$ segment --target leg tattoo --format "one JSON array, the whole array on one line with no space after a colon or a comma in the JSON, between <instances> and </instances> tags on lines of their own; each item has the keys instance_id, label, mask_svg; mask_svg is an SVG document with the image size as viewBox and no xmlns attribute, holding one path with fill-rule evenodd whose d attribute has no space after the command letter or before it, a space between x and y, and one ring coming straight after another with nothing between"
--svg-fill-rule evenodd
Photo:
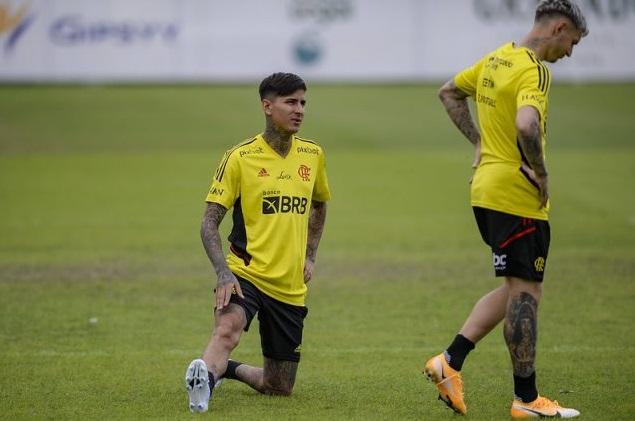
<instances>
[{"instance_id":1,"label":"leg tattoo","mask_svg":"<svg viewBox=\"0 0 635 421\"><path fill-rule=\"evenodd\" d=\"M242 364L236 368L236 378L261 393L271 395L280 395L287 396L291 394L295 381L298 364L297 362L275 360L264 357L264 368L253 367L246 364Z\"/></svg>"},{"instance_id":2,"label":"leg tattoo","mask_svg":"<svg viewBox=\"0 0 635 421\"><path fill-rule=\"evenodd\" d=\"M297 362L270 359L265 357L264 362L264 383L267 390L265 393L279 395L290 395L294 386L298 364Z\"/></svg>"},{"instance_id":3,"label":"leg tattoo","mask_svg":"<svg viewBox=\"0 0 635 421\"><path fill-rule=\"evenodd\" d=\"M533 296L523 291L519 296L512 298L509 304L505 318L504 335L512 360L515 375L522 377L528 377L536 370L534 365L537 336L537 301Z\"/></svg>"}]
</instances>

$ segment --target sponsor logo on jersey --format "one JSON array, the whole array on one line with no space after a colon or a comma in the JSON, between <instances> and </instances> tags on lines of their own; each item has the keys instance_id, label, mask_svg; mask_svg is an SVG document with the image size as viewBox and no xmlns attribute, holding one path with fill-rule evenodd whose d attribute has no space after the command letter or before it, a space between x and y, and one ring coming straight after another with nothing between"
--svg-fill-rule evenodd
<instances>
[{"instance_id":1,"label":"sponsor logo on jersey","mask_svg":"<svg viewBox=\"0 0 635 421\"><path fill-rule=\"evenodd\" d=\"M292 180L292 176L291 175L286 173L283 171L281 171L279 176L276 178L279 180Z\"/></svg>"},{"instance_id":2,"label":"sponsor logo on jersey","mask_svg":"<svg viewBox=\"0 0 635 421\"><path fill-rule=\"evenodd\" d=\"M497 69L499 65L509 68L513 67L513 62L510 61L499 57L493 56L491 57L490 57L486 66L486 67L491 68L495 70Z\"/></svg>"},{"instance_id":3,"label":"sponsor logo on jersey","mask_svg":"<svg viewBox=\"0 0 635 421\"><path fill-rule=\"evenodd\" d=\"M300 165L299 169L298 170L298 174L302 179L304 181L310 181L310 176L311 168L305 165Z\"/></svg>"},{"instance_id":4,"label":"sponsor logo on jersey","mask_svg":"<svg viewBox=\"0 0 635 421\"><path fill-rule=\"evenodd\" d=\"M506 254L500 255L493 253L493 263L496 271L497 270L505 270L506 268L506 260L507 256Z\"/></svg>"},{"instance_id":5,"label":"sponsor logo on jersey","mask_svg":"<svg viewBox=\"0 0 635 421\"><path fill-rule=\"evenodd\" d=\"M523 94L521 97L521 101L529 101L529 100L538 102L542 106L545 102L545 100L544 96L540 95L532 94Z\"/></svg>"},{"instance_id":6,"label":"sponsor logo on jersey","mask_svg":"<svg viewBox=\"0 0 635 421\"><path fill-rule=\"evenodd\" d=\"M269 196L263 197L262 208L262 213L265 214L292 213L297 214L306 214L308 199L303 197L281 195L279 196Z\"/></svg>"},{"instance_id":7,"label":"sponsor logo on jersey","mask_svg":"<svg viewBox=\"0 0 635 421\"><path fill-rule=\"evenodd\" d=\"M263 148L261 147L257 147L257 148L242 150L240 151L239 156L241 157L254 154L263 154L264 152Z\"/></svg>"},{"instance_id":8,"label":"sponsor logo on jersey","mask_svg":"<svg viewBox=\"0 0 635 421\"><path fill-rule=\"evenodd\" d=\"M215 187L212 187L209 192L209 194L218 196L222 196L224 189L220 189Z\"/></svg>"},{"instance_id":9,"label":"sponsor logo on jersey","mask_svg":"<svg viewBox=\"0 0 635 421\"><path fill-rule=\"evenodd\" d=\"M281 192L280 190L272 189L270 190L265 190L262 192L262 196L264 197L269 196L277 196L281 194Z\"/></svg>"},{"instance_id":10,"label":"sponsor logo on jersey","mask_svg":"<svg viewBox=\"0 0 635 421\"><path fill-rule=\"evenodd\" d=\"M544 272L545 263L545 259L543 257L539 257L535 259L534 264L535 270L538 272Z\"/></svg>"},{"instance_id":11,"label":"sponsor logo on jersey","mask_svg":"<svg viewBox=\"0 0 635 421\"><path fill-rule=\"evenodd\" d=\"M495 86L494 81L491 79L487 78L483 78L482 82L482 86L485 87L490 88L494 88Z\"/></svg>"},{"instance_id":12,"label":"sponsor logo on jersey","mask_svg":"<svg viewBox=\"0 0 635 421\"><path fill-rule=\"evenodd\" d=\"M496 107L496 100L487 96L483 95L479 93L477 96L477 102L484 104L491 107Z\"/></svg>"},{"instance_id":13,"label":"sponsor logo on jersey","mask_svg":"<svg viewBox=\"0 0 635 421\"><path fill-rule=\"evenodd\" d=\"M259 177L266 177L270 175L265 168L263 168L259 171L258 176Z\"/></svg>"},{"instance_id":14,"label":"sponsor logo on jersey","mask_svg":"<svg viewBox=\"0 0 635 421\"><path fill-rule=\"evenodd\" d=\"M298 153L303 153L319 155L319 150L318 148L308 147L304 147L300 146L296 148Z\"/></svg>"}]
</instances>

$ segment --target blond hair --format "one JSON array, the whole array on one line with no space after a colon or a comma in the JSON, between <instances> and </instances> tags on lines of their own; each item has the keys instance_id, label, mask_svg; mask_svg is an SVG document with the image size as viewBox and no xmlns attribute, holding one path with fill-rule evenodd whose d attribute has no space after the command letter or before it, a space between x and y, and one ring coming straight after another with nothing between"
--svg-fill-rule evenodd
<instances>
[{"instance_id":1,"label":"blond hair","mask_svg":"<svg viewBox=\"0 0 635 421\"><path fill-rule=\"evenodd\" d=\"M557 15L565 16L570 19L577 29L581 31L583 37L589 33L586 20L579 7L575 2L568 0L543 0L537 5L535 19L536 22L546 17Z\"/></svg>"}]
</instances>

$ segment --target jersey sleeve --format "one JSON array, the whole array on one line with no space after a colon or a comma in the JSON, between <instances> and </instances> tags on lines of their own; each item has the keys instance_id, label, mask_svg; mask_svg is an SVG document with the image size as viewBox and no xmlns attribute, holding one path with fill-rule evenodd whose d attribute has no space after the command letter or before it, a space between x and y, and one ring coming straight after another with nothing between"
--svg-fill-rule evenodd
<instances>
[{"instance_id":1,"label":"jersey sleeve","mask_svg":"<svg viewBox=\"0 0 635 421\"><path fill-rule=\"evenodd\" d=\"M543 64L538 64L530 66L520 74L519 79L517 97L516 96L517 110L524 106L532 106L538 111L542 121L545 117L545 111L547 100L550 81L550 72Z\"/></svg>"},{"instance_id":2,"label":"jersey sleeve","mask_svg":"<svg viewBox=\"0 0 635 421\"><path fill-rule=\"evenodd\" d=\"M319 157L319 161L317 175L313 189L312 200L322 202L330 201L331 195L326 171L326 167L324 153L322 152Z\"/></svg>"},{"instance_id":3,"label":"jersey sleeve","mask_svg":"<svg viewBox=\"0 0 635 421\"><path fill-rule=\"evenodd\" d=\"M206 198L206 202L212 202L220 204L229 210L232 207L236 199L240 194L240 169L236 153L232 154L233 151L227 151L223 157L216 171Z\"/></svg>"},{"instance_id":4,"label":"jersey sleeve","mask_svg":"<svg viewBox=\"0 0 635 421\"><path fill-rule=\"evenodd\" d=\"M483 64L486 58L484 57L473 65L463 70L454 76L454 82L457 87L462 91L466 93L471 96L474 96L476 92L478 78L480 73L482 69Z\"/></svg>"}]
</instances>

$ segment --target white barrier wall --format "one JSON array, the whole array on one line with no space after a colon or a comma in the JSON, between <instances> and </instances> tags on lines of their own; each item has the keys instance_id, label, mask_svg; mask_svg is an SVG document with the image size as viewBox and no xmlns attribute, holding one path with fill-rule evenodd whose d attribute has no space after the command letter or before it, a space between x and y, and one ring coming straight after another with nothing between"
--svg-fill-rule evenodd
<instances>
[{"instance_id":1,"label":"white barrier wall","mask_svg":"<svg viewBox=\"0 0 635 421\"><path fill-rule=\"evenodd\" d=\"M504 42L520 39L531 26L537 0L61 0L0 0L0 81L39 81L90 82L255 81L274 71L295 72L312 81L413 81L446 78ZM579 0L587 17L591 33L575 50L572 58L551 66L557 80L635 80L635 0Z\"/></svg>"}]
</instances>

